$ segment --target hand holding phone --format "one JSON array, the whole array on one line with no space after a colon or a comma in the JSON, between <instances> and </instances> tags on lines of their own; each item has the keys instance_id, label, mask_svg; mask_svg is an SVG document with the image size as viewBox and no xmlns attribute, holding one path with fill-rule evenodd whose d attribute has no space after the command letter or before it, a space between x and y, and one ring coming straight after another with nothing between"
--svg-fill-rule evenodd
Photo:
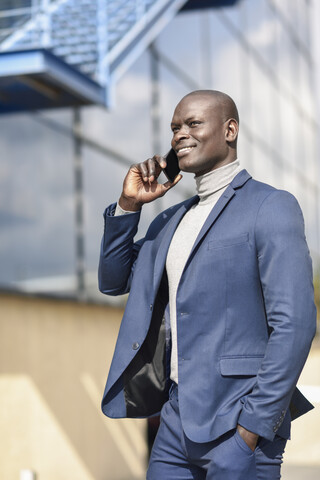
<instances>
[{"instance_id":1,"label":"hand holding phone","mask_svg":"<svg viewBox=\"0 0 320 480\"><path fill-rule=\"evenodd\" d=\"M164 195L168 190L176 185L180 181L182 177L179 173L180 171L177 156L172 148L164 157L157 155L142 162L131 166L124 180L122 192L119 201L119 205L123 210L130 211L136 211L140 210L143 204L151 202ZM162 170L169 180L161 185L157 180ZM163 166L166 162L166 167Z\"/></svg>"}]
</instances>

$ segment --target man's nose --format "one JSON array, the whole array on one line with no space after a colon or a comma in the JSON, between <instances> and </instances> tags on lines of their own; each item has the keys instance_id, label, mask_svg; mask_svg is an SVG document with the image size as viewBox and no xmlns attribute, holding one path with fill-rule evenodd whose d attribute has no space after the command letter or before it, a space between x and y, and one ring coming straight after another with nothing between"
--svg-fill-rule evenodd
<instances>
[{"instance_id":1,"label":"man's nose","mask_svg":"<svg viewBox=\"0 0 320 480\"><path fill-rule=\"evenodd\" d=\"M181 127L177 133L176 131L175 138L177 142L184 138L190 138L189 129L187 125Z\"/></svg>"}]
</instances>

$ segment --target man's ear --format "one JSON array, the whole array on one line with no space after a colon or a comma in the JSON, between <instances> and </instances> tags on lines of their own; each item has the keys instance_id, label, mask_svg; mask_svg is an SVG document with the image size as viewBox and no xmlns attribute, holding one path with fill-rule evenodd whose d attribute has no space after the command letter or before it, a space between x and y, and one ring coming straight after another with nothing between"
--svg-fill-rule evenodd
<instances>
[{"instance_id":1,"label":"man's ear","mask_svg":"<svg viewBox=\"0 0 320 480\"><path fill-rule=\"evenodd\" d=\"M228 120L225 136L227 142L231 143L235 141L236 141L238 134L239 127L238 122L234 119L233 118Z\"/></svg>"}]
</instances>

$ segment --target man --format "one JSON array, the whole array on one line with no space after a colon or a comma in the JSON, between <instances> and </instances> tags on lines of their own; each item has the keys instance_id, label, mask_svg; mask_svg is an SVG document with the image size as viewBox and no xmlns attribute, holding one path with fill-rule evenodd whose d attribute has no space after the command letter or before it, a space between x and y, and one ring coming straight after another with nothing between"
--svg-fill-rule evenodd
<instances>
[{"instance_id":1,"label":"man","mask_svg":"<svg viewBox=\"0 0 320 480\"><path fill-rule=\"evenodd\" d=\"M107 208L99 269L99 287L104 294L117 295L130 291L102 403L103 412L110 417L146 417L161 412L161 423L151 456L147 476L148 480L274 480L279 479L283 451L290 434L290 420L313 408L295 387L308 353L315 332L316 316L313 295L311 260L305 239L303 217L297 202L292 195L256 181L241 167L237 159L238 113L233 100L224 93L215 91L195 91L184 97L176 107L172 121L172 147L177 154L181 171L195 174L198 195L161 213L151 224L144 239L134 243L142 205L163 195L181 180L181 175L163 185L156 180L166 164L164 157L156 156L130 168L125 178L119 202Z\"/></svg>"}]
</instances>

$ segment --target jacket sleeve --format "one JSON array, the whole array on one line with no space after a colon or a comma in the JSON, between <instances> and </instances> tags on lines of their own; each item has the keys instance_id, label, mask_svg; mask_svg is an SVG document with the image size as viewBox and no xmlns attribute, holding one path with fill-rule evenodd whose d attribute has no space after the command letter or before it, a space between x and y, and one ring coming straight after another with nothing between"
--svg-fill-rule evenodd
<instances>
[{"instance_id":1,"label":"jacket sleeve","mask_svg":"<svg viewBox=\"0 0 320 480\"><path fill-rule=\"evenodd\" d=\"M140 212L135 212L131 214L118 216L114 216L116 204L112 204L104 211L104 232L101 244L99 266L98 273L99 289L102 293L115 296L127 293L130 289L131 282L135 264L139 251L143 243L143 239L134 244L134 237L137 232L140 216Z\"/></svg>"},{"instance_id":2,"label":"jacket sleeve","mask_svg":"<svg viewBox=\"0 0 320 480\"><path fill-rule=\"evenodd\" d=\"M295 387L309 352L316 327L316 312L314 301L312 266L304 231L304 223L301 210L295 198L286 191L273 191L262 203L256 220L255 235L261 286L263 292L268 328L270 334L264 358L257 376L257 381L252 393L248 395L239 418L239 425L272 441L281 424L288 408Z\"/></svg>"}]
</instances>

